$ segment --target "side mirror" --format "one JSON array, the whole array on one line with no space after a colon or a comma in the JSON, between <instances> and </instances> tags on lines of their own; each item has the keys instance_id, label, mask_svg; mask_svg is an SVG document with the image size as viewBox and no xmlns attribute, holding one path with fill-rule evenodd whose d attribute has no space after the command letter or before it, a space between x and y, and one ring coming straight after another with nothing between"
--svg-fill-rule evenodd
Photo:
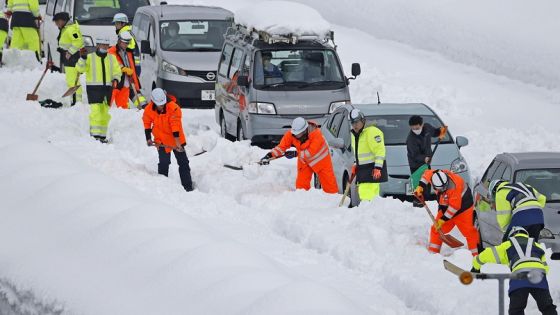
<instances>
[{"instance_id":1,"label":"side mirror","mask_svg":"<svg viewBox=\"0 0 560 315\"><path fill-rule=\"evenodd\" d=\"M461 136L457 136L456 139L456 143L459 149L460 148L467 146L469 143L468 139L465 137Z\"/></svg>"},{"instance_id":2,"label":"side mirror","mask_svg":"<svg viewBox=\"0 0 560 315\"><path fill-rule=\"evenodd\" d=\"M337 149L342 149L345 147L344 140L341 138L337 138L333 139L330 139L328 142L329 146L330 146Z\"/></svg>"},{"instance_id":3,"label":"side mirror","mask_svg":"<svg viewBox=\"0 0 560 315\"><path fill-rule=\"evenodd\" d=\"M354 78L360 75L361 73L361 67L359 63L353 63L352 66L352 70L351 68L352 75Z\"/></svg>"},{"instance_id":4,"label":"side mirror","mask_svg":"<svg viewBox=\"0 0 560 315\"><path fill-rule=\"evenodd\" d=\"M237 84L238 86L249 87L249 80L248 76L239 76L237 79Z\"/></svg>"},{"instance_id":5,"label":"side mirror","mask_svg":"<svg viewBox=\"0 0 560 315\"><path fill-rule=\"evenodd\" d=\"M143 54L147 54L152 55L152 52L150 42L147 40L142 40L141 43L141 53Z\"/></svg>"}]
</instances>

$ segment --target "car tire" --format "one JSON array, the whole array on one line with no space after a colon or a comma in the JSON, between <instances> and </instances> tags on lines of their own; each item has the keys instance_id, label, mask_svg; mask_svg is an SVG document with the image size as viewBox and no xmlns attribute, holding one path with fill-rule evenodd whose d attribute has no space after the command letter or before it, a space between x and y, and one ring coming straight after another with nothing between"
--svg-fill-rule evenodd
<instances>
[{"instance_id":1,"label":"car tire","mask_svg":"<svg viewBox=\"0 0 560 315\"><path fill-rule=\"evenodd\" d=\"M313 184L314 188L318 189L322 189L319 179L317 175L317 174L314 173L313 176Z\"/></svg>"},{"instance_id":2,"label":"car tire","mask_svg":"<svg viewBox=\"0 0 560 315\"><path fill-rule=\"evenodd\" d=\"M237 130L236 137L237 135L237 140L240 141L246 140L245 134L241 120L242 119L238 119L237 124Z\"/></svg>"},{"instance_id":3,"label":"car tire","mask_svg":"<svg viewBox=\"0 0 560 315\"><path fill-rule=\"evenodd\" d=\"M347 186L349 183L348 184L349 179L348 175L345 171L343 177L343 178L341 186L343 195L345 191Z\"/></svg>"},{"instance_id":4,"label":"car tire","mask_svg":"<svg viewBox=\"0 0 560 315\"><path fill-rule=\"evenodd\" d=\"M231 136L227 131L226 121L224 116L223 112L220 112L220 136L226 139L231 141L235 141L235 137Z\"/></svg>"}]
</instances>

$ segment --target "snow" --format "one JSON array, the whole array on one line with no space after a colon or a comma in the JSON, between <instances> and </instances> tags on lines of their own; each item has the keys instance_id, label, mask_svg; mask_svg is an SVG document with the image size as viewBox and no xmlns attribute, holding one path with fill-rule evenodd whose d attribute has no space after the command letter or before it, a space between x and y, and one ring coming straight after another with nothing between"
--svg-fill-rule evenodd
<instances>
[{"instance_id":1,"label":"snow","mask_svg":"<svg viewBox=\"0 0 560 315\"><path fill-rule=\"evenodd\" d=\"M174 314L178 313L207 314L329 314L474 314L497 313L497 282L477 281L470 286L461 286L456 277L443 270L441 255L429 255L425 249L430 223L425 211L393 200L379 200L351 209L337 207L340 196L327 195L318 190L294 191L295 161L277 160L266 166L250 165L240 172L223 168L222 163L241 165L256 161L267 152L243 142L232 143L219 137L212 110L184 110L183 120L188 142L187 148L196 190L186 194L180 184L175 163L171 166L169 179L157 175L157 152L146 146L139 111L113 109L109 133L114 143L104 146L88 137L87 104L53 111L24 100L40 76L42 68L22 70L16 65L0 69L0 219L0 291L11 303L44 315L46 310L63 310L68 314ZM450 127L451 134L468 136L470 144L462 150L475 176L480 176L495 154L505 151L560 151L558 115L559 90L521 83L511 70L496 76L478 64L459 58L450 59L442 45L450 38L440 37L432 53L420 44L396 42L372 36L374 30L360 27L357 21L371 13L370 3L361 2L360 13L351 5L333 5L327 0L321 13L332 22L341 60L347 72L352 62L361 62L363 74L351 83L352 102L375 102L377 90L385 102L424 102L432 107ZM396 19L401 13L389 10L391 3L375 0L380 12L389 15L385 22L407 26L412 34L429 20L428 7L415 13L418 20ZM63 75L48 73L38 93L41 98L58 98L65 90ZM470 268L471 255L465 248L454 251L444 246L442 256L465 268ZM463 6L449 0L432 14L446 11L450 17L459 16ZM495 4L488 4L489 11L468 24L470 33L483 28ZM209 3L235 10L255 2L214 0ZM501 40L486 40L475 47L485 53L500 50ZM525 65L537 74L550 60L542 56ZM465 19L450 19L438 34L451 34ZM559 261L550 261L550 279L556 279L560 270ZM560 295L559 281L550 281L553 299L558 302ZM511 9L518 13L528 7L513 0ZM508 271L505 266L484 266L483 271ZM527 314L537 313L536 304L530 299ZM410 3L403 7L403 13L421 5ZM501 38L491 29L487 29L487 38ZM526 47L508 50L512 58ZM324 13L334 7L340 16ZM539 52L553 48L534 46ZM209 153L194 157L203 149ZM344 17L353 12L353 19Z\"/></svg>"},{"instance_id":2,"label":"snow","mask_svg":"<svg viewBox=\"0 0 560 315\"><path fill-rule=\"evenodd\" d=\"M286 1L266 1L241 8L235 12L235 17L236 23L246 26L248 28L266 32L273 35L285 35L289 34L298 35L313 35L326 36L330 29L330 24L322 18L322 16L315 10L305 5Z\"/></svg>"}]
</instances>

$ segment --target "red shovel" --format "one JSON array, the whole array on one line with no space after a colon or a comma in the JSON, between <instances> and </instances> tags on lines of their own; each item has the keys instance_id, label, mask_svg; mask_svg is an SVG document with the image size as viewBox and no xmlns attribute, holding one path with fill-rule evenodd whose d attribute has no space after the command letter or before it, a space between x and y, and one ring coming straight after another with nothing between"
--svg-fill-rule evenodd
<instances>
[{"instance_id":1,"label":"red shovel","mask_svg":"<svg viewBox=\"0 0 560 315\"><path fill-rule=\"evenodd\" d=\"M438 227L437 229L436 221L434 217L426 203L422 200L420 200L424 206L434 225L442 241L450 247L452 248L456 248L464 246L464 244L460 241L451 235L447 234L444 234Z\"/></svg>"}]
</instances>

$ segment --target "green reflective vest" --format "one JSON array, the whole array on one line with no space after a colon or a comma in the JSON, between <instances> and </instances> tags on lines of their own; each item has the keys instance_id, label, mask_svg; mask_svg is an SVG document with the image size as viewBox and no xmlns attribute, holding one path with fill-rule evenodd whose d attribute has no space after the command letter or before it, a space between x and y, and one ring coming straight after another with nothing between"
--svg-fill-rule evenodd
<instances>
[{"instance_id":1,"label":"green reflective vest","mask_svg":"<svg viewBox=\"0 0 560 315\"><path fill-rule=\"evenodd\" d=\"M511 202L506 199L512 189L506 187L511 184L505 181L497 187L495 199L497 216L497 221L502 231L505 231L511 220L513 215L518 211L529 208L544 208L546 203L546 196L541 194L535 189L531 187L529 193L534 195L535 198L527 198L527 200L521 200L513 206Z\"/></svg>"},{"instance_id":2,"label":"green reflective vest","mask_svg":"<svg viewBox=\"0 0 560 315\"><path fill-rule=\"evenodd\" d=\"M354 135L352 132L352 142L351 140L352 147L357 157L356 165L362 165L374 163L375 167L382 168L385 160L386 152L383 132L375 126L368 126L363 129L358 138L358 150L356 153L356 140Z\"/></svg>"},{"instance_id":3,"label":"green reflective vest","mask_svg":"<svg viewBox=\"0 0 560 315\"><path fill-rule=\"evenodd\" d=\"M80 49L84 47L84 43L81 32L79 27L78 22L68 22L61 31L59 42L59 46L73 55L79 51Z\"/></svg>"},{"instance_id":4,"label":"green reflective vest","mask_svg":"<svg viewBox=\"0 0 560 315\"><path fill-rule=\"evenodd\" d=\"M105 58L102 58L94 52L87 55L87 59L80 58L76 66L77 71L81 73L86 73L86 84L89 86L111 86L113 80L119 81L122 75L122 73L118 62L115 56L111 54L107 54Z\"/></svg>"},{"instance_id":5,"label":"green reflective vest","mask_svg":"<svg viewBox=\"0 0 560 315\"><path fill-rule=\"evenodd\" d=\"M13 13L16 12L26 12L31 13L36 17L40 16L39 15L39 4L38 0L8 0L8 2L7 9Z\"/></svg>"}]
</instances>

